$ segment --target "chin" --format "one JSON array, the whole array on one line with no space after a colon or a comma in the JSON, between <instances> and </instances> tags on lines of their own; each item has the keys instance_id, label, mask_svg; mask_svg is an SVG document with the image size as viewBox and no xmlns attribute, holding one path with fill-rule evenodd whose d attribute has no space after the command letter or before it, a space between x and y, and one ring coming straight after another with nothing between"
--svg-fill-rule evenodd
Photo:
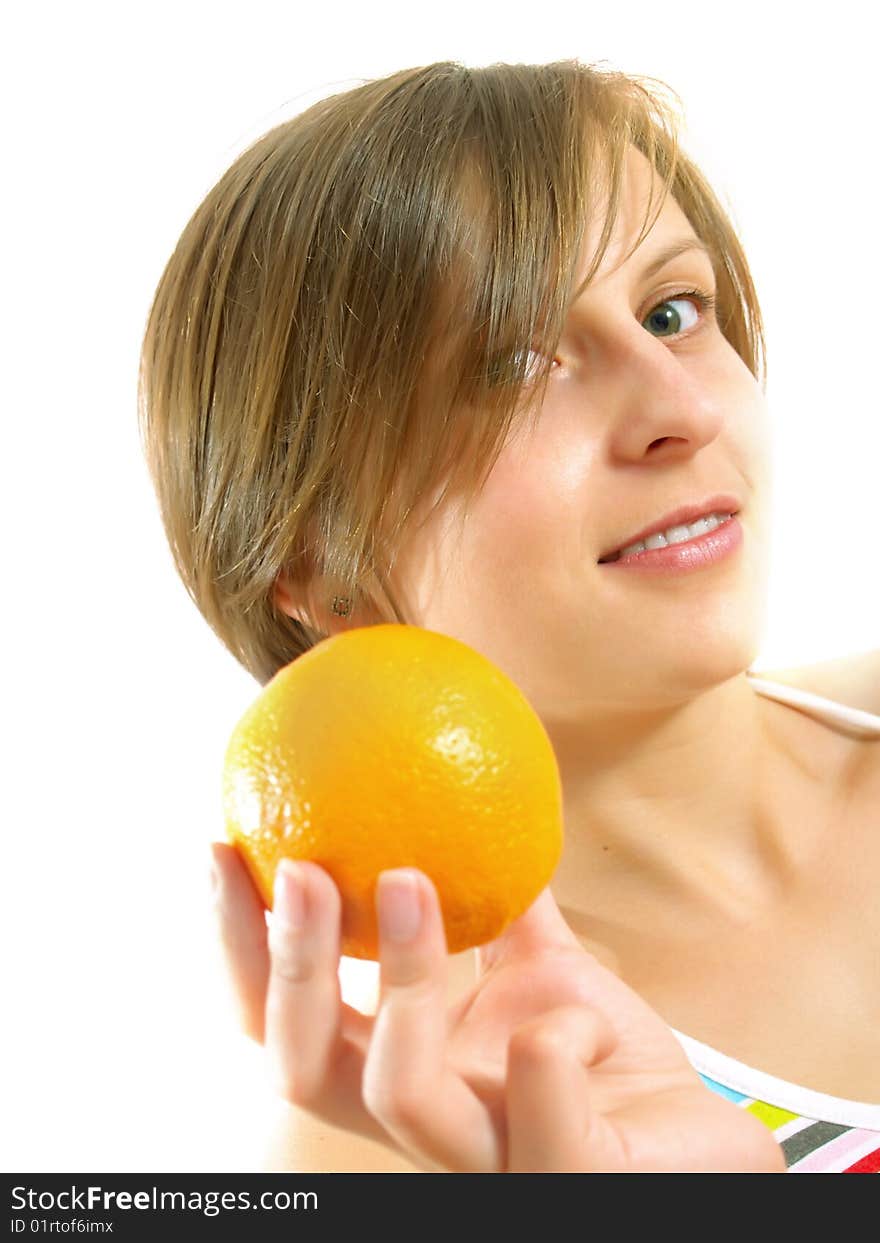
<instances>
[{"instance_id":1,"label":"chin","mask_svg":"<svg viewBox=\"0 0 880 1243\"><path fill-rule=\"evenodd\" d=\"M686 645L675 639L664 645L657 640L649 647L644 647L638 661L617 651L603 665L596 682L597 697L608 703L628 703L648 709L672 705L709 690L745 673L760 655L760 632L754 625L718 627L708 634L696 636Z\"/></svg>"}]
</instances>

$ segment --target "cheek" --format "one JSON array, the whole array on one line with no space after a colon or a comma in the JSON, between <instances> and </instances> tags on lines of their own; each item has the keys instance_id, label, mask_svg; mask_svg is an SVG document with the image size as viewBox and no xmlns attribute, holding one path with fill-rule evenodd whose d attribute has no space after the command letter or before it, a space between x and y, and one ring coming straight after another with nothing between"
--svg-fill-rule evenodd
<instances>
[{"instance_id":1,"label":"cheek","mask_svg":"<svg viewBox=\"0 0 880 1243\"><path fill-rule=\"evenodd\" d=\"M506 447L488 481L480 500L480 512L476 522L482 539L505 549L512 560L521 560L527 556L550 562L554 556L579 543L587 510L588 481L597 446L576 435L553 438L544 430L539 438L524 439Z\"/></svg>"},{"instance_id":2,"label":"cheek","mask_svg":"<svg viewBox=\"0 0 880 1243\"><path fill-rule=\"evenodd\" d=\"M763 499L770 485L772 468L772 426L766 400L756 385L747 393L742 405L742 412L737 438L737 446L743 462L745 474L758 499Z\"/></svg>"},{"instance_id":3,"label":"cheek","mask_svg":"<svg viewBox=\"0 0 880 1243\"><path fill-rule=\"evenodd\" d=\"M725 411L725 423L722 435L725 449L732 463L738 465L742 475L753 490L760 493L767 482L770 465L771 437L771 424L766 399L760 385L733 347L725 342L720 354L713 359L711 367L700 377L707 391L717 394L719 407Z\"/></svg>"}]
</instances>

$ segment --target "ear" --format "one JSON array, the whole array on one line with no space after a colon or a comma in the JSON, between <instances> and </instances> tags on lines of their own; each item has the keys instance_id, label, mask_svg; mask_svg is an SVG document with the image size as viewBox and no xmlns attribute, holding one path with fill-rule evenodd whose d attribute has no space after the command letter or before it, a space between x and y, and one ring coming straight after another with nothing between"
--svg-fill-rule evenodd
<instances>
[{"instance_id":1,"label":"ear","mask_svg":"<svg viewBox=\"0 0 880 1243\"><path fill-rule=\"evenodd\" d=\"M362 600L356 604L352 593L347 596L319 577L313 579L305 586L293 586L282 571L276 578L273 590L273 601L278 610L308 626L328 636L344 632L354 627L370 625L383 620L368 600Z\"/></svg>"},{"instance_id":2,"label":"ear","mask_svg":"<svg viewBox=\"0 0 880 1243\"><path fill-rule=\"evenodd\" d=\"M277 576L274 583L272 596L274 605L279 611L308 625L307 619L303 614L301 603L301 593L292 589L286 574L282 571Z\"/></svg>"},{"instance_id":3,"label":"ear","mask_svg":"<svg viewBox=\"0 0 880 1243\"><path fill-rule=\"evenodd\" d=\"M278 610L312 629L317 629L325 634L330 634L328 613L330 601L324 609L315 607L320 599L320 586L312 582L304 585L292 583L282 570L276 578L273 590L273 603ZM333 621L344 621L342 617L334 616Z\"/></svg>"}]
</instances>

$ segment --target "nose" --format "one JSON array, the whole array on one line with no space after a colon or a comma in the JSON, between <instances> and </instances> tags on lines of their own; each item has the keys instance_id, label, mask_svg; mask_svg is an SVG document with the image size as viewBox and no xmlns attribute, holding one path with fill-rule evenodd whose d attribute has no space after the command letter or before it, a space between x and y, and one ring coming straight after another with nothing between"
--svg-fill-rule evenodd
<instances>
[{"instance_id":1,"label":"nose","mask_svg":"<svg viewBox=\"0 0 880 1243\"><path fill-rule=\"evenodd\" d=\"M641 330L641 339L635 338L623 361L619 359L615 377L606 393L610 415L607 427L609 457L615 460L630 463L672 461L692 456L715 439L723 429L722 401L719 394L708 389L704 379L700 378L659 339Z\"/></svg>"}]
</instances>

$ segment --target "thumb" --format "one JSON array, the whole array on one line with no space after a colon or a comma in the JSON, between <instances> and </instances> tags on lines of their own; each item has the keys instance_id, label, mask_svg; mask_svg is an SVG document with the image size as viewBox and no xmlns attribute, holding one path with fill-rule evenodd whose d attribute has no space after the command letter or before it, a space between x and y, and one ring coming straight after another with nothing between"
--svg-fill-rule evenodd
<instances>
[{"instance_id":1,"label":"thumb","mask_svg":"<svg viewBox=\"0 0 880 1243\"><path fill-rule=\"evenodd\" d=\"M580 943L566 922L548 886L522 915L511 923L500 936L478 948L478 961L480 970L484 971L500 960L530 955L540 950L555 947L570 947L581 949Z\"/></svg>"}]
</instances>

